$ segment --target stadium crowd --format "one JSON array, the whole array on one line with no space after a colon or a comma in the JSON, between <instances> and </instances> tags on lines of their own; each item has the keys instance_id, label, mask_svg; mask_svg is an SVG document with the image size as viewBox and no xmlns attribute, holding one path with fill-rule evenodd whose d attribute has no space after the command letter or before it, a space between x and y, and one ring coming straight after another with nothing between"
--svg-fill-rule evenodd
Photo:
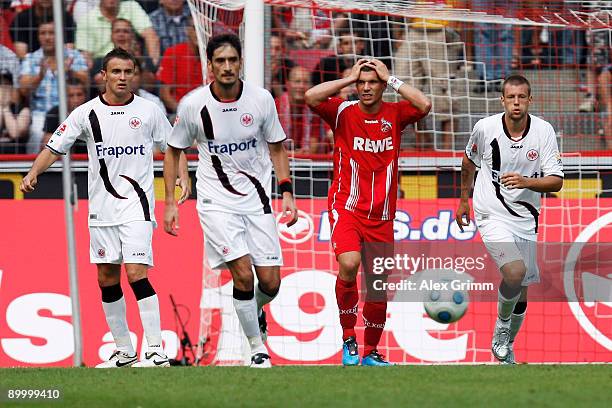
<instances>
[{"instance_id":1,"label":"stadium crowd","mask_svg":"<svg viewBox=\"0 0 612 408\"><path fill-rule=\"evenodd\" d=\"M325 81L341 78L360 56L373 56L383 61L399 79L409 81L432 96L434 117L441 123L436 132L427 132L433 123L419 123L415 148L432 146L431 137L433 133L439 138L434 146L446 150L454 148L451 135L457 130L456 111L447 84L457 73L461 60L481 61L474 68L478 80L473 92L499 92L500 80L515 70L530 68L543 69L564 67L581 68L584 97L576 112L603 112L602 147L612 150L612 97L610 91L612 64L609 33L584 30L559 30L478 23L469 25L439 20L418 20L408 21L382 16L275 6L272 10L271 29L266 50L269 69L267 87L275 98L281 123L290 140L290 148L298 154L328 154L332 149L330 128L306 107L303 93L310 87ZM68 0L63 18L66 70L70 86L84 88L86 100L96 95L103 86L100 73L101 57L114 47L121 47L136 54L139 64L135 87L140 95L162 106L171 120L182 97L202 83L202 62L193 20L186 0ZM47 139L51 124L57 123L58 102L52 0L1 0L0 16L0 153L36 153ZM565 3L527 0L436 0L439 5L524 17L536 13L548 3ZM341 97L354 99L354 89L341 91ZM69 111L75 107L69 100Z\"/></svg>"}]
</instances>

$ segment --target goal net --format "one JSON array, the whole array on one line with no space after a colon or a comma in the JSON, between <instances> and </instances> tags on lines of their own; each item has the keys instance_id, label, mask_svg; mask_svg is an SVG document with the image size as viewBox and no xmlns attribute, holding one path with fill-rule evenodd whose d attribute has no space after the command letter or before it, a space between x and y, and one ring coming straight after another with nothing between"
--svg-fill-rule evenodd
<instances>
[{"instance_id":1,"label":"goal net","mask_svg":"<svg viewBox=\"0 0 612 408\"><path fill-rule=\"evenodd\" d=\"M586 239L592 244L612 240L608 217L612 203L612 100L609 96L612 10L607 2L549 1L472 1L469 10L462 1L326 1L267 0L265 10L265 51L259 62L265 66L266 86L276 99L280 121L288 136L292 170L301 216L297 225L289 229L279 222L285 264L280 294L268 307L269 336L267 345L276 364L335 364L340 362L341 333L334 291L337 265L329 244L330 233L326 197L332 175L333 136L320 119L304 106L303 92L319 82L341 78L359 57L379 57L395 76L421 89L434 103L429 117L404 129L400 165L398 214L394 225L396 241L445 245L479 239L474 229L462 236L453 222L459 191L462 152L474 124L481 118L501 111L500 92L502 78L514 72L524 74L531 82L533 101L529 112L551 122L557 133L566 175L563 192L544 197L539 240L545 243L571 243L595 232ZM495 301L471 302L467 315L457 323L445 326L424 316L422 302L390 302L380 351L395 362L491 362L490 338L495 319ZM612 300L604 296L597 302L542 301L530 303L525 329L515 343L519 360L534 362L609 361L612 356ZM228 271L212 271L204 258L199 353L203 364L243 364L250 355L233 309L231 278ZM201 56L211 35L229 31L242 35L245 0L188 0L197 28ZM586 291L595 284L610 285L609 278L576 276L576 288ZM340 91L341 98L354 99L356 90L349 88ZM397 94L388 90L384 100L397 101ZM358 335L361 340L363 324L358 318Z\"/></svg>"}]
</instances>

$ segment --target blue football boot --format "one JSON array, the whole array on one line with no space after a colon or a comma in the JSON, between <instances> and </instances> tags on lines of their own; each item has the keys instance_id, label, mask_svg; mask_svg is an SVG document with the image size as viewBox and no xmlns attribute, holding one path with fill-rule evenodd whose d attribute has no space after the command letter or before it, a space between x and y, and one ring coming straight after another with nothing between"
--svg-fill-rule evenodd
<instances>
[{"instance_id":1,"label":"blue football boot","mask_svg":"<svg viewBox=\"0 0 612 408\"><path fill-rule=\"evenodd\" d=\"M358 345L356 341L355 337L351 336L344 341L342 349L342 364L345 366L355 366L359 364L359 360Z\"/></svg>"},{"instance_id":2,"label":"blue football boot","mask_svg":"<svg viewBox=\"0 0 612 408\"><path fill-rule=\"evenodd\" d=\"M367 356L363 357L362 362L361 361L362 366L392 366L392 364L385 360L383 356L379 354L377 350L372 350Z\"/></svg>"}]
</instances>

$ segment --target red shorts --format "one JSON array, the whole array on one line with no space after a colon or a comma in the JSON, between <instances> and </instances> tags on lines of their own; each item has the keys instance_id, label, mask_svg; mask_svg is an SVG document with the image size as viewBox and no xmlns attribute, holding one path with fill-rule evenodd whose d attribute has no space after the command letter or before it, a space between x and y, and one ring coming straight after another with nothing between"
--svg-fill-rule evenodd
<instances>
[{"instance_id":1,"label":"red shorts","mask_svg":"<svg viewBox=\"0 0 612 408\"><path fill-rule=\"evenodd\" d=\"M373 220L357 216L352 212L340 209L335 209L328 212L331 229L331 242L336 256L346 252L354 251L361 252L361 242L390 243L394 242L394 237L393 220Z\"/></svg>"}]
</instances>

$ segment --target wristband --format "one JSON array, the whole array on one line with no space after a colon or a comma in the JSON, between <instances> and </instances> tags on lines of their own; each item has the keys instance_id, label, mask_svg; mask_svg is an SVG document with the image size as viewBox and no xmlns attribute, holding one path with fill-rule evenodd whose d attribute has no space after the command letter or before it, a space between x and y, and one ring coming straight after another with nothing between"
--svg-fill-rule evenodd
<instances>
[{"instance_id":1,"label":"wristband","mask_svg":"<svg viewBox=\"0 0 612 408\"><path fill-rule=\"evenodd\" d=\"M393 76L389 76L389 78L386 84L395 90L395 92L399 92L399 89L404 82Z\"/></svg>"},{"instance_id":2,"label":"wristband","mask_svg":"<svg viewBox=\"0 0 612 408\"><path fill-rule=\"evenodd\" d=\"M281 194L281 195L285 192L290 192L293 196L293 188L291 180L288 178L281 180L279 183L279 190Z\"/></svg>"}]
</instances>

